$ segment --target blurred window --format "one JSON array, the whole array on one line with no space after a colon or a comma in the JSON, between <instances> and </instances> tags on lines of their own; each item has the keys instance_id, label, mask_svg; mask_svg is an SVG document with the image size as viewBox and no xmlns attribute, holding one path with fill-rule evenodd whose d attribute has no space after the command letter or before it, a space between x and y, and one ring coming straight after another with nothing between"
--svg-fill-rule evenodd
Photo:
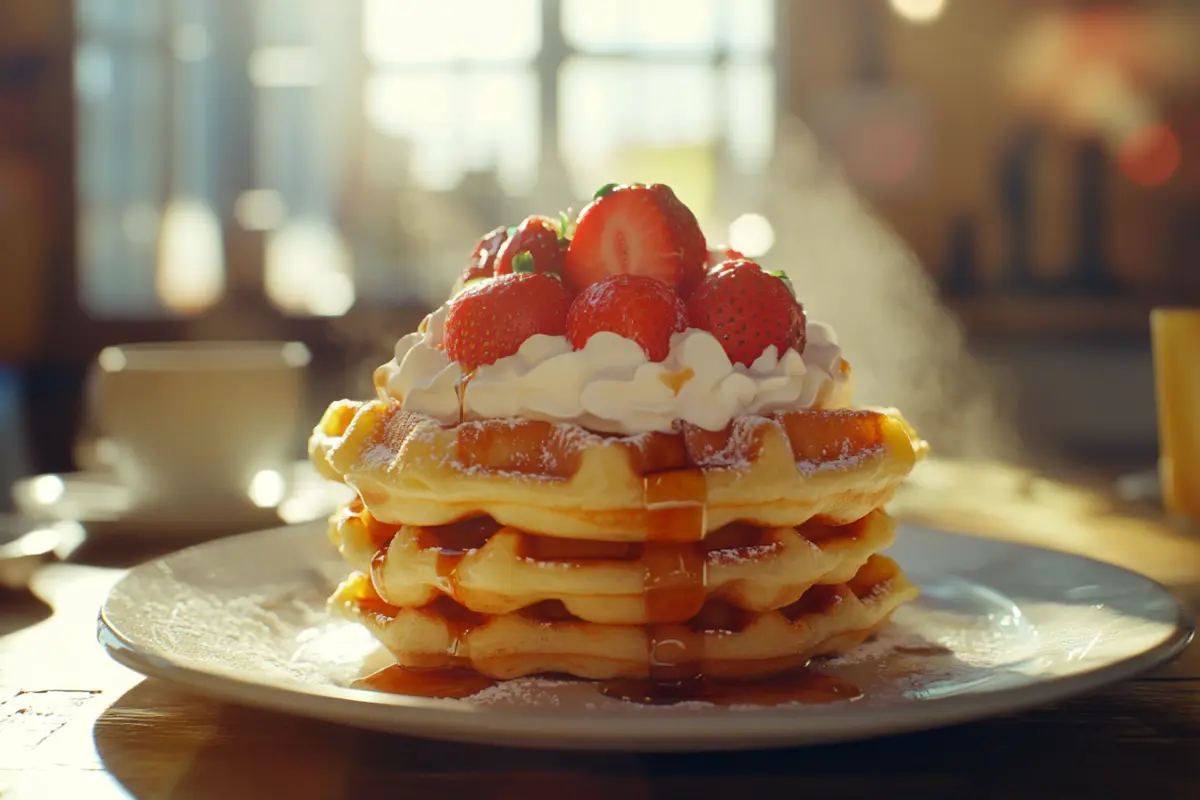
<instances>
[{"instance_id":1,"label":"blurred window","mask_svg":"<svg viewBox=\"0 0 1200 800\"><path fill-rule=\"evenodd\" d=\"M670 181L704 219L720 215L717 186L754 180L772 152L775 125L774 0L194 0L79 0L77 60L80 298L87 313L100 319L199 315L235 292L257 292L288 316L339 316L358 303L386 306L412 301L432 286L443 292L471 236L508 218L587 196L600 183L638 178ZM263 238L261 251L233 246L247 235Z\"/></svg>"}]
</instances>

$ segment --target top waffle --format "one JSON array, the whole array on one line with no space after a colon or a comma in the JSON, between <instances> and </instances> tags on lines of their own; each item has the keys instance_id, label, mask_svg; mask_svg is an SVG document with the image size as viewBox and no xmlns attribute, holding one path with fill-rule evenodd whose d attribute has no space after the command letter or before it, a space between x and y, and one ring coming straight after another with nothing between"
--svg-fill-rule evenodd
<instances>
[{"instance_id":1,"label":"top waffle","mask_svg":"<svg viewBox=\"0 0 1200 800\"><path fill-rule=\"evenodd\" d=\"M887 501L927 448L895 410L792 411L768 416L741 416L725 429L713 432L683 423L678 432L604 436L571 424L512 419L470 421L447 427L428 417L403 410L395 403L340 401L330 406L310 439L310 456L324 474L352 485L375 517L389 523L431 526L486 514L500 523L545 536L613 541L695 540L736 520L769 527L794 527L814 518L832 525L856 521Z\"/></svg>"}]
</instances>

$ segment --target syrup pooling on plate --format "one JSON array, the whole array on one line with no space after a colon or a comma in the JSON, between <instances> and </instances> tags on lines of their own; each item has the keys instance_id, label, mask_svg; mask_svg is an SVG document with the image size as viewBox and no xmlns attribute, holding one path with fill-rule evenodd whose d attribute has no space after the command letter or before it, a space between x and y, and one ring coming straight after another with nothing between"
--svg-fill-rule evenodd
<instances>
[{"instance_id":1,"label":"syrup pooling on plate","mask_svg":"<svg viewBox=\"0 0 1200 800\"><path fill-rule=\"evenodd\" d=\"M495 685L496 681L470 669L431 669L427 670L413 669L394 664L353 682L353 687L395 694L426 698L459 699L469 697Z\"/></svg>"},{"instance_id":2,"label":"syrup pooling on plate","mask_svg":"<svg viewBox=\"0 0 1200 800\"><path fill-rule=\"evenodd\" d=\"M770 677L749 681L718 680L702 678L688 678L676 681L612 681L602 684L600 692L608 697L645 705L669 705L682 702L704 702L720 705L754 704L759 705L778 705L786 703L820 704L856 699L862 695L861 689L850 682L803 667Z\"/></svg>"}]
</instances>

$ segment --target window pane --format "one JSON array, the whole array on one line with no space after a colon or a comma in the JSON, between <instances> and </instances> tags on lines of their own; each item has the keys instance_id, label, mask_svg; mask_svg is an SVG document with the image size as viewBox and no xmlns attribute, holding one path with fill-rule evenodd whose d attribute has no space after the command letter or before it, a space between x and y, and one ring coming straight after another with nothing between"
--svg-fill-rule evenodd
<instances>
[{"instance_id":1,"label":"window pane","mask_svg":"<svg viewBox=\"0 0 1200 800\"><path fill-rule=\"evenodd\" d=\"M311 18L315 10L314 3L303 0L257 0L256 19L256 43L260 45L281 46L302 45L311 43Z\"/></svg>"},{"instance_id":2,"label":"window pane","mask_svg":"<svg viewBox=\"0 0 1200 800\"><path fill-rule=\"evenodd\" d=\"M614 168L623 151L674 148L709 144L715 141L718 131L716 105L717 69L706 64L659 64L643 62L615 62L581 58L569 61L562 70L559 85L560 109L559 130L561 150L569 168L582 183L577 189L584 192L604 170Z\"/></svg>"},{"instance_id":3,"label":"window pane","mask_svg":"<svg viewBox=\"0 0 1200 800\"><path fill-rule=\"evenodd\" d=\"M744 174L759 174L767 166L774 144L775 110L775 88L774 71L769 65L758 63L734 63L729 66L725 75L727 126L726 135L730 157L736 168Z\"/></svg>"},{"instance_id":4,"label":"window pane","mask_svg":"<svg viewBox=\"0 0 1200 800\"><path fill-rule=\"evenodd\" d=\"M613 0L606 2L591 0L562 0L562 22L564 35L568 43L578 50L594 53L623 52L648 56L679 53L708 54L723 46L736 53L749 54L764 54L773 46L775 21L775 0Z\"/></svg>"},{"instance_id":5,"label":"window pane","mask_svg":"<svg viewBox=\"0 0 1200 800\"><path fill-rule=\"evenodd\" d=\"M368 122L377 133L405 143L383 143L384 148L392 148L390 174L374 175L374 179L394 182L405 177L395 173L401 159L409 176L420 188L436 190L454 189L466 172L493 172L508 193L523 194L534 184L540 153L540 126L537 76L532 69L494 71L385 73L372 76L365 88L364 102Z\"/></svg>"},{"instance_id":6,"label":"window pane","mask_svg":"<svg viewBox=\"0 0 1200 800\"><path fill-rule=\"evenodd\" d=\"M563 32L568 42L577 49L596 53L629 52L648 55L681 52L707 53L715 49L720 36L719 13L725 5L717 0L616 0L600 3L590 0L563 0L562 13Z\"/></svg>"},{"instance_id":7,"label":"window pane","mask_svg":"<svg viewBox=\"0 0 1200 800\"><path fill-rule=\"evenodd\" d=\"M774 46L775 18L775 0L737 0L736 8L727 0L723 25L727 38L727 44L731 51L744 54L765 54Z\"/></svg>"},{"instance_id":8,"label":"window pane","mask_svg":"<svg viewBox=\"0 0 1200 800\"><path fill-rule=\"evenodd\" d=\"M160 312L154 289L155 250L166 181L164 171L168 133L165 121L167 59L158 51L115 50L92 44L81 46L77 56L78 127L78 190L80 194L80 263L81 299L88 310L100 316L152 315Z\"/></svg>"},{"instance_id":9,"label":"window pane","mask_svg":"<svg viewBox=\"0 0 1200 800\"><path fill-rule=\"evenodd\" d=\"M540 50L542 37L540 0L365 0L363 11L363 35L365 52L371 60L383 64L445 63L459 61L479 61L532 60Z\"/></svg>"},{"instance_id":10,"label":"window pane","mask_svg":"<svg viewBox=\"0 0 1200 800\"><path fill-rule=\"evenodd\" d=\"M128 35L142 37L153 37L162 31L166 21L169 5L161 0L78 0L76 12L82 31L86 34Z\"/></svg>"}]
</instances>

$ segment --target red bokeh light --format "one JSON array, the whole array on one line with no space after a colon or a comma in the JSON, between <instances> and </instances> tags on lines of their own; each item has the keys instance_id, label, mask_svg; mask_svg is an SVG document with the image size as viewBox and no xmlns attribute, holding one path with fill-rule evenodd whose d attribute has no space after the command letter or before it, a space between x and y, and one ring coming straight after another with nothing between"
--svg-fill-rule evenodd
<instances>
[{"instance_id":1,"label":"red bokeh light","mask_svg":"<svg viewBox=\"0 0 1200 800\"><path fill-rule=\"evenodd\" d=\"M1181 165L1181 147L1179 139L1175 132L1165 125L1149 125L1132 132L1121 144L1118 154L1118 160L1122 169L1131 180L1141 185L1151 187L1163 186L1175 173Z\"/></svg>"}]
</instances>

